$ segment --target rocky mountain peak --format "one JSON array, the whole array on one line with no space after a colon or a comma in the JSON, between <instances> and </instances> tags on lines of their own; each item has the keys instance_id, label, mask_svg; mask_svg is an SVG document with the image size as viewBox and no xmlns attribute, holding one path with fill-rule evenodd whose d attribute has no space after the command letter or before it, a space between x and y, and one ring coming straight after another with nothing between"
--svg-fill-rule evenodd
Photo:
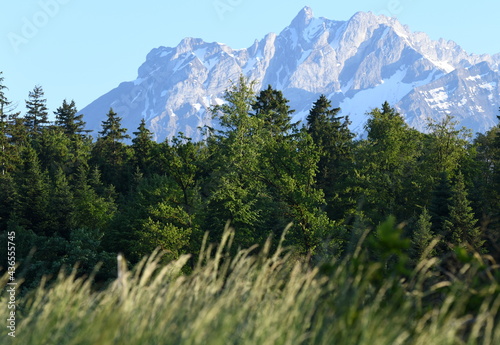
<instances>
[{"instance_id":1,"label":"rocky mountain peak","mask_svg":"<svg viewBox=\"0 0 500 345\"><path fill-rule=\"evenodd\" d=\"M314 16L313 12L311 8L307 6L305 6L297 15L292 21L290 27L296 28L297 30L302 31L310 22L314 17Z\"/></svg>"},{"instance_id":2,"label":"rocky mountain peak","mask_svg":"<svg viewBox=\"0 0 500 345\"><path fill-rule=\"evenodd\" d=\"M283 92L295 112L294 120L304 119L313 103L322 93L332 100L332 105L342 109L342 114L351 116L353 129L362 131L367 111L387 101L404 115L408 123L421 130L425 130L425 118L439 119L450 113L456 116L457 120L475 131L483 131L495 124L500 95L500 74L498 70L500 54L493 56L468 54L452 41L443 40L433 41L425 33L414 33L395 19L370 13L359 12L346 21L338 21L315 17L310 7L304 7L287 27L278 35L272 33L255 42L247 49L234 50L229 46L218 43L208 43L199 38L185 38L175 47L160 47L152 50L141 67L136 80L123 83L82 110L90 127L97 131L111 105L123 118L123 125L131 132L137 128L141 117L145 118L149 127L155 134L155 140L163 140L181 131L195 139L200 139L199 127L213 125L209 107L222 103L224 91L242 74L257 82L257 88L265 88L269 84Z\"/></svg>"}]
</instances>

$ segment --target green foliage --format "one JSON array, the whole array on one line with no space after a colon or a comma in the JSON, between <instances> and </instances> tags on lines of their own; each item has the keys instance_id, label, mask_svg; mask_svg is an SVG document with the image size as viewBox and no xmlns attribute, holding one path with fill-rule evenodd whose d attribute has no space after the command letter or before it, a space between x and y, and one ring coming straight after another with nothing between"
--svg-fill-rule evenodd
<instances>
[{"instance_id":1,"label":"green foliage","mask_svg":"<svg viewBox=\"0 0 500 345\"><path fill-rule=\"evenodd\" d=\"M427 208L424 208L417 221L415 225L415 229L413 230L412 241L412 253L413 259L417 260L422 259L426 259L430 256L434 255L434 252L432 250L428 252L429 246L434 238L434 234L432 228L431 216ZM426 257L423 256L425 253Z\"/></svg>"},{"instance_id":2,"label":"green foliage","mask_svg":"<svg viewBox=\"0 0 500 345\"><path fill-rule=\"evenodd\" d=\"M402 274L408 272L406 268L408 260L407 250L410 248L410 239L403 238L403 224L396 225L396 220L394 216L389 216L386 221L377 226L376 231L373 237L371 237L371 245L374 250L375 255L388 270L390 265L395 267L395 272ZM395 265L393 261L397 261Z\"/></svg>"},{"instance_id":3,"label":"green foliage","mask_svg":"<svg viewBox=\"0 0 500 345\"><path fill-rule=\"evenodd\" d=\"M32 294L18 298L18 311L15 344L129 344L295 344L379 344L431 345L454 344L495 344L500 342L499 311L499 283L491 275L485 278L482 287L477 285L473 278L484 274L482 257L471 258L458 279L436 276L437 260L428 260L407 276L395 272L380 282L377 277L382 265L378 262L370 262L359 246L355 256L314 267L291 259L288 251L279 246L275 252L269 252L269 243L252 256L251 249L240 250L233 258L227 257L234 234L226 231L219 246L202 248L198 263L191 274L183 275L182 270L190 258L183 256L167 265L161 264L162 256L156 252L129 271L122 258L118 257L118 278L99 292L92 289L92 279L79 278L75 271L70 274L59 273L56 283L48 286L41 285ZM401 245L394 233L394 220L388 220L379 230L387 248L398 251ZM6 303L9 297L6 285L8 275L0 279L0 302ZM10 311L4 307L0 312L0 318L7 319ZM87 237L81 233L76 238Z\"/></svg>"},{"instance_id":4,"label":"green foliage","mask_svg":"<svg viewBox=\"0 0 500 345\"><path fill-rule=\"evenodd\" d=\"M452 190L452 196L449 207L449 219L446 220L444 226L445 239L456 245L469 244L475 251L480 251L484 241L480 229L477 225L478 222L470 205L467 192L464 183L464 179L462 174L458 174Z\"/></svg>"},{"instance_id":5,"label":"green foliage","mask_svg":"<svg viewBox=\"0 0 500 345\"><path fill-rule=\"evenodd\" d=\"M80 225L75 222L75 203L73 193L65 175L60 168L56 173L53 180L49 194L49 209L51 210L50 219L51 224L49 226L53 231L55 233L64 238L68 239L72 229L77 227Z\"/></svg>"},{"instance_id":6,"label":"green foliage","mask_svg":"<svg viewBox=\"0 0 500 345\"><path fill-rule=\"evenodd\" d=\"M381 109L375 108L368 115L370 116L365 127L368 136L366 141L359 142L356 149L355 177L360 191L364 197L366 212L375 224L382 221L392 213L399 219L406 219L415 211L420 200L418 193L420 189L417 166L421 151L419 145L419 133L409 128L400 114L385 101Z\"/></svg>"},{"instance_id":7,"label":"green foliage","mask_svg":"<svg viewBox=\"0 0 500 345\"><path fill-rule=\"evenodd\" d=\"M28 100L26 100L26 104L27 112L25 118L25 124L32 136L35 137L39 133L40 133L43 127L48 124L48 114L46 104L46 99L42 97L44 97L44 93L43 89L40 85L36 85L33 90L29 92Z\"/></svg>"},{"instance_id":8,"label":"green foliage","mask_svg":"<svg viewBox=\"0 0 500 345\"><path fill-rule=\"evenodd\" d=\"M141 122L136 132L133 132L134 137L132 140L132 146L134 162L135 167L140 171L144 173L149 173L149 166L152 161L152 153L156 143L152 140L153 134L146 126L145 120L141 118Z\"/></svg>"},{"instance_id":9,"label":"green foliage","mask_svg":"<svg viewBox=\"0 0 500 345\"><path fill-rule=\"evenodd\" d=\"M265 129L269 131L270 134L274 136L278 135L279 136L288 134L295 125L291 125L291 116L295 111L291 109L288 104L289 100L284 97L281 91L273 89L269 84L267 89L261 91L255 100L255 103L251 106L254 112L252 115L263 120L264 124L263 125Z\"/></svg>"},{"instance_id":10,"label":"green foliage","mask_svg":"<svg viewBox=\"0 0 500 345\"><path fill-rule=\"evenodd\" d=\"M123 140L131 138L126 134L127 129L121 127L121 119L111 108L107 115L107 119L102 122L102 131L99 132L100 136L92 149L92 155L91 164L97 166L101 172L103 177L103 181L107 184L112 184L122 192L126 192L130 171L127 165L131 152L128 146L123 143Z\"/></svg>"},{"instance_id":11,"label":"green foliage","mask_svg":"<svg viewBox=\"0 0 500 345\"><path fill-rule=\"evenodd\" d=\"M327 205L326 211L331 218L336 219L342 219L347 211L354 206L352 200L348 198L347 178L352 173L353 153L353 141L354 134L350 131L348 127L350 123L347 117L338 116L339 108L332 109L330 101L322 94L319 99L315 102L307 117L307 131L320 152L318 167L318 173L316 177L316 186L324 192Z\"/></svg>"},{"instance_id":12,"label":"green foliage","mask_svg":"<svg viewBox=\"0 0 500 345\"><path fill-rule=\"evenodd\" d=\"M450 202L453 195L452 192L451 182L447 173L442 171L440 174L440 178L437 185L432 194L432 198L431 203L429 209L432 219L432 229L435 233L442 234L445 221L449 218L450 212Z\"/></svg>"},{"instance_id":13,"label":"green foliage","mask_svg":"<svg viewBox=\"0 0 500 345\"><path fill-rule=\"evenodd\" d=\"M24 227L32 230L39 235L50 235L53 229L49 228L49 181L47 173L43 172L41 169L39 160L34 149L28 146L23 148L22 156L23 165L18 169L14 180L17 186L18 194L17 203L11 219L14 218Z\"/></svg>"},{"instance_id":14,"label":"green foliage","mask_svg":"<svg viewBox=\"0 0 500 345\"><path fill-rule=\"evenodd\" d=\"M151 177L142 179L134 192L130 194L128 200L124 203L114 219L110 224L104 240L106 248L112 252L124 252L133 262L137 262L158 247L169 252L172 258L176 258L180 255L181 251L186 249L189 243L190 235L195 227L192 216L188 214L182 205L183 193L171 178L157 175L152 175Z\"/></svg>"},{"instance_id":15,"label":"green foliage","mask_svg":"<svg viewBox=\"0 0 500 345\"><path fill-rule=\"evenodd\" d=\"M88 133L89 131L85 129L85 125L87 123L83 121L83 114L77 115L78 111L75 104L73 100L68 104L66 100L64 100L63 103L54 113L56 115L56 119L55 124L63 128L64 132L68 137L73 139L77 136L84 136L84 133Z\"/></svg>"},{"instance_id":16,"label":"green foliage","mask_svg":"<svg viewBox=\"0 0 500 345\"><path fill-rule=\"evenodd\" d=\"M500 141L498 126L471 143L465 130L456 128L452 117L429 123L429 134L424 134L408 127L402 116L386 102L368 113L366 136L355 139L349 129L349 119L341 116L324 95L313 104L304 127L291 122L292 109L282 92L271 87L255 93L254 84L242 77L225 93L225 103L211 108L220 130L211 130L203 141L195 142L182 134L162 143L155 143L145 121L141 121L130 142L119 116L111 108L96 141L89 136L74 103L65 100L55 113L57 121L52 125L45 124L46 111L42 88L37 87L30 95L27 118L20 117L4 94L3 80L0 75L0 237L16 230L20 261L26 268L32 285L45 274L51 282L63 264L67 269L79 262L78 275L89 274L99 261L105 262L98 279L101 284L115 273L110 264L119 251L134 264L159 247L165 252L163 263L183 258L184 253L202 253L201 263L209 261L211 244L223 235L224 226L229 221L235 232L230 237L235 246L226 250L223 264L228 265L241 248L252 248L245 255L257 255L255 244L272 251L278 247L277 241L267 242L268 237L281 238L286 227L287 234L281 243L290 247L290 262L300 261L310 268L319 263L332 267L331 261L353 258L354 263L343 273L367 279L366 285L345 285L346 289L364 288L362 296L343 295L354 307L340 305L345 328L355 325L366 300L389 279L400 276L405 284L415 278L407 269L415 266L420 272L427 263L443 259L433 272L438 276L449 270L456 277L466 270L463 264L483 266L474 251L489 253L492 259L500 260L499 230ZM403 291L395 279L386 285L390 298L398 298L414 291ZM473 285L479 292L488 274L482 271ZM192 257L184 271L195 270L196 261ZM367 242L363 242L368 229L376 229ZM403 230L394 220L410 224ZM466 308L476 308L479 304L474 300ZM366 251L358 243L368 243Z\"/></svg>"},{"instance_id":17,"label":"green foliage","mask_svg":"<svg viewBox=\"0 0 500 345\"><path fill-rule=\"evenodd\" d=\"M463 128L457 129L457 123L451 115L445 115L447 116L438 122L429 119L428 128L430 134L429 139L429 143L427 147L429 156L429 161L437 172L446 172L449 174L455 172L460 162L467 153L468 140L471 138L470 130Z\"/></svg>"}]
</instances>

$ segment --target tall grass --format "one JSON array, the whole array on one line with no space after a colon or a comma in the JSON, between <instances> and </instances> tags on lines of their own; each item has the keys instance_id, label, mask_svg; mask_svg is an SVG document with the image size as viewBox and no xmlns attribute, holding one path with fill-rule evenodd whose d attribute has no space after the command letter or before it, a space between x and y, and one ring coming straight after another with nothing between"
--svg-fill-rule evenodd
<instances>
[{"instance_id":1,"label":"tall grass","mask_svg":"<svg viewBox=\"0 0 500 345\"><path fill-rule=\"evenodd\" d=\"M413 273L404 277L388 273L381 279L384 264L369 262L359 249L352 257L314 267L299 260L292 260L289 253L281 245L271 254L269 242L257 253L256 247L239 251L235 257L228 255L234 233L226 231L219 246L203 246L198 262L192 273L185 275L181 271L190 258L185 255L167 265L161 264L161 253L155 252L129 272L121 257L118 262L119 278L102 291L93 291L90 279L76 278L75 274L59 276L56 283L46 287L42 284L36 291L19 300L18 322L15 339L8 337L5 330L0 339L0 344L83 344L96 345L119 344L135 345L154 344L263 344L352 344L360 345L407 344L438 345L455 344L500 344L498 284L492 279L479 290L453 276L438 276L438 259L420 261ZM466 264L459 273L461 277L473 278L485 271L481 265ZM0 303L0 320L7 319L7 294L3 288ZM7 282L4 276L2 286Z\"/></svg>"}]
</instances>

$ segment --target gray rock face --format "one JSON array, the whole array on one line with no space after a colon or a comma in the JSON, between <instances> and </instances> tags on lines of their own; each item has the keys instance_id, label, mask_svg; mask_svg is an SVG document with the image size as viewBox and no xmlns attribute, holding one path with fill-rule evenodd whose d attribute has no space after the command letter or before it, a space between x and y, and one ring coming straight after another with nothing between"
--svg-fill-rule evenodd
<instances>
[{"instance_id":1,"label":"gray rock face","mask_svg":"<svg viewBox=\"0 0 500 345\"><path fill-rule=\"evenodd\" d=\"M333 105L341 107L343 115L350 115L353 130L362 131L367 118L365 113L387 100L403 114L409 124L425 132L427 118L440 119L448 113L454 115L460 124L476 131L484 131L495 124L500 95L499 55L470 55L453 42L444 40L432 41L425 33L413 33L395 19L362 12L356 13L349 21L337 21L314 17L311 8L305 7L279 35L271 33L248 48L235 50L223 44L205 42L201 39L185 38L174 48L161 47L152 50L139 70L137 79L120 85L82 109L90 129L98 131L110 106L123 118L123 126L133 132L143 116L159 142L180 132L195 139L202 138L198 128L206 125L214 126L209 110L211 106L222 103L224 91L243 74L256 82L257 91L270 84L284 93L296 111L294 120L304 119L313 102L323 93L331 99Z\"/></svg>"}]
</instances>

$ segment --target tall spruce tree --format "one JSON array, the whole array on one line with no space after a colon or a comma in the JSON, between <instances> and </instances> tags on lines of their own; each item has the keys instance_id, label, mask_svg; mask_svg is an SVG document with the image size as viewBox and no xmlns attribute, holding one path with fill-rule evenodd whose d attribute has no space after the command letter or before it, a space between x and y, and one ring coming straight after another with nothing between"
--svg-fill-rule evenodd
<instances>
[{"instance_id":1,"label":"tall spruce tree","mask_svg":"<svg viewBox=\"0 0 500 345\"><path fill-rule=\"evenodd\" d=\"M458 123L453 116L449 114L439 121L430 119L427 128L429 133L427 146L425 150L428 156L426 161L432 165L429 171L438 173L444 171L452 175L457 169L462 159L467 153L468 140L471 139L470 129L462 128L457 128Z\"/></svg>"},{"instance_id":2,"label":"tall spruce tree","mask_svg":"<svg viewBox=\"0 0 500 345\"><path fill-rule=\"evenodd\" d=\"M294 112L288 104L289 100L284 97L281 91L273 89L269 84L267 89L263 90L258 94L252 107L254 116L261 118L264 122L264 127L269 131L271 135L285 135L290 131L293 126L291 123L291 116Z\"/></svg>"},{"instance_id":3,"label":"tall spruce tree","mask_svg":"<svg viewBox=\"0 0 500 345\"><path fill-rule=\"evenodd\" d=\"M8 224L10 219L14 212L16 204L18 204L17 199L18 201L17 187L14 180L12 176L9 172L4 172L6 173L0 174L0 232L7 229Z\"/></svg>"},{"instance_id":4,"label":"tall spruce tree","mask_svg":"<svg viewBox=\"0 0 500 345\"><path fill-rule=\"evenodd\" d=\"M48 177L46 173L42 171L36 152L31 146L25 146L22 150L22 166L20 166L16 174L15 181L18 188L18 198L14 213L15 213L18 224L27 230L32 230L35 234L48 236L53 234L49 222L50 215L48 202L49 190Z\"/></svg>"},{"instance_id":5,"label":"tall spruce tree","mask_svg":"<svg viewBox=\"0 0 500 345\"><path fill-rule=\"evenodd\" d=\"M8 89L4 84L4 77L2 77L3 72L0 71L0 124L2 123L6 123L7 121L7 108L11 103L7 98L5 95L5 90L9 90Z\"/></svg>"},{"instance_id":6,"label":"tall spruce tree","mask_svg":"<svg viewBox=\"0 0 500 345\"><path fill-rule=\"evenodd\" d=\"M51 186L49 194L49 206L52 232L57 235L69 240L71 231L79 225L74 221L75 217L75 205L73 193L66 177L66 176L60 167L56 172L51 182Z\"/></svg>"},{"instance_id":7,"label":"tall spruce tree","mask_svg":"<svg viewBox=\"0 0 500 345\"><path fill-rule=\"evenodd\" d=\"M56 117L55 124L63 128L66 135L72 138L76 135L83 135L90 132L89 130L85 130L85 126L86 122L83 121L83 114L77 115L78 111L75 104L74 99L68 104L67 100L64 100L62 104L54 113Z\"/></svg>"},{"instance_id":8,"label":"tall spruce tree","mask_svg":"<svg viewBox=\"0 0 500 345\"><path fill-rule=\"evenodd\" d=\"M477 167L474 173L474 187L471 191L470 198L473 203L473 207L477 216L480 217L480 222L484 232L484 238L488 240L485 245L490 253L496 254L495 260L500 259L500 182L497 177L500 167L500 146L496 142L500 132L500 124L487 131L485 134L478 133L474 141L474 146L478 152L475 156Z\"/></svg>"},{"instance_id":9,"label":"tall spruce tree","mask_svg":"<svg viewBox=\"0 0 500 345\"><path fill-rule=\"evenodd\" d=\"M142 173L147 173L150 169L151 157L154 146L153 135L151 131L146 127L145 119L141 119L140 124L136 132L133 132L134 137L132 140L132 148L134 153L133 160L136 167Z\"/></svg>"},{"instance_id":10,"label":"tall spruce tree","mask_svg":"<svg viewBox=\"0 0 500 345\"><path fill-rule=\"evenodd\" d=\"M422 256L434 237L434 233L432 231L432 227L431 216L427 208L424 208L417 221L413 232L411 241L412 245L412 255L414 260L424 259L426 258ZM429 256L433 255L434 251L429 252Z\"/></svg>"},{"instance_id":11,"label":"tall spruce tree","mask_svg":"<svg viewBox=\"0 0 500 345\"><path fill-rule=\"evenodd\" d=\"M307 131L320 151L320 159L318 164L317 187L324 191L326 200L328 204L327 211L330 216L335 219L339 219L343 217L346 210L352 206L346 195L346 177L349 175L352 161L352 141L354 134L350 131L348 127L350 123L348 117L339 116L340 108L331 108L331 102L322 94L314 104L307 117Z\"/></svg>"},{"instance_id":12,"label":"tall spruce tree","mask_svg":"<svg viewBox=\"0 0 500 345\"><path fill-rule=\"evenodd\" d=\"M367 134L367 140L358 143L357 162L357 173L356 180L366 201L366 210L375 223L381 222L389 215L395 215L398 220L407 220L417 209L418 200L414 198L415 192L415 187L411 182L416 179L415 168L420 152L418 145L418 133L407 125L402 116L385 101L381 108L376 108L371 111L365 127Z\"/></svg>"},{"instance_id":13,"label":"tall spruce tree","mask_svg":"<svg viewBox=\"0 0 500 345\"><path fill-rule=\"evenodd\" d=\"M431 216L432 226L432 230L437 234L443 234L444 230L444 225L447 219L449 219L450 213L450 207L451 199L453 195L451 182L448 173L444 170L440 175L438 183L432 193L432 197L431 202L429 207L429 211Z\"/></svg>"},{"instance_id":14,"label":"tall spruce tree","mask_svg":"<svg viewBox=\"0 0 500 345\"><path fill-rule=\"evenodd\" d=\"M48 118L48 113L46 105L46 100L44 97L44 92L42 86L36 85L33 90L29 92L28 100L25 101L27 110L25 118L25 124L29 129L32 136L36 136L40 132L43 127L49 123Z\"/></svg>"},{"instance_id":15,"label":"tall spruce tree","mask_svg":"<svg viewBox=\"0 0 500 345\"><path fill-rule=\"evenodd\" d=\"M130 139L130 137L127 133L127 129L122 127L121 128L121 124L122 118L118 116L118 114L114 112L112 107L107 114L107 119L102 122L102 129L99 133L102 139L113 143L117 143L121 142L126 139Z\"/></svg>"},{"instance_id":16,"label":"tall spruce tree","mask_svg":"<svg viewBox=\"0 0 500 345\"><path fill-rule=\"evenodd\" d=\"M4 79L2 76L2 72L0 72L0 174L5 175L10 169L11 171L12 160L10 156L12 152L11 153L9 142L8 127L9 125L8 120L8 108L11 103L5 95L4 90L7 90L7 88L3 83Z\"/></svg>"},{"instance_id":17,"label":"tall spruce tree","mask_svg":"<svg viewBox=\"0 0 500 345\"><path fill-rule=\"evenodd\" d=\"M481 232L480 227L477 226L478 222L474 214L468 198L468 194L465 186L463 174L459 173L456 177L452 189L452 196L449 205L449 216L445 221L443 225L443 239L455 245L461 245L466 243L470 245L476 250L481 250L484 243Z\"/></svg>"},{"instance_id":18,"label":"tall spruce tree","mask_svg":"<svg viewBox=\"0 0 500 345\"><path fill-rule=\"evenodd\" d=\"M128 171L127 163L130 151L123 141L130 138L126 133L128 129L121 127L121 117L111 109L108 112L106 121L102 121L102 129L99 133L100 136L97 140L92 153L92 162L99 168L102 173L103 181L107 184L112 184L122 192L127 191Z\"/></svg>"}]
</instances>

